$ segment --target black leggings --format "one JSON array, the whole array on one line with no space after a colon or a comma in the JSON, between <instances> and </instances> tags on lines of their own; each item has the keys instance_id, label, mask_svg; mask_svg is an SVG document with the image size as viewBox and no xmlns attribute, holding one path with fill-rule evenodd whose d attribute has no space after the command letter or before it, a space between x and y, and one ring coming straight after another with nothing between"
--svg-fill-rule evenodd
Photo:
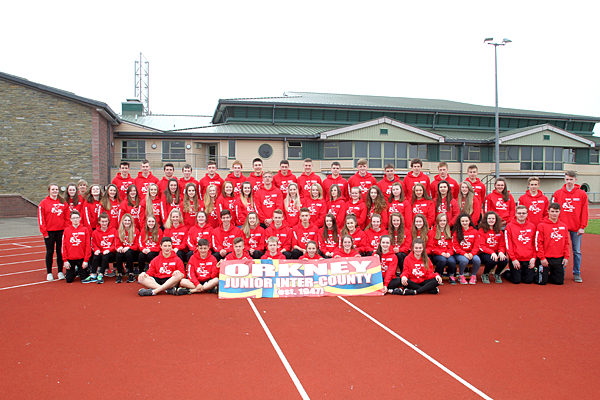
<instances>
[{"instance_id":1,"label":"black leggings","mask_svg":"<svg viewBox=\"0 0 600 400\"><path fill-rule=\"evenodd\" d=\"M62 256L62 242L63 230L58 231L48 231L48 237L44 239L45 244L46 248L46 255L45 259L47 272L48 274L52 273L52 268L54 253L54 248L56 245L57 261L57 268L59 273L63 271L63 264L64 264Z\"/></svg>"},{"instance_id":2,"label":"black leggings","mask_svg":"<svg viewBox=\"0 0 600 400\"><path fill-rule=\"evenodd\" d=\"M158 256L159 252L152 252L152 251L147 254L146 254L141 251L140 250L138 257L138 267L141 273L146 271L146 263L150 263L156 256Z\"/></svg>"},{"instance_id":3,"label":"black leggings","mask_svg":"<svg viewBox=\"0 0 600 400\"><path fill-rule=\"evenodd\" d=\"M123 268L123 261L125 261L127 266L127 274L133 274L134 262L135 259L138 258L136 252L130 248L124 253L117 252L115 257L116 259L115 266L118 272L123 275L125 272Z\"/></svg>"},{"instance_id":4,"label":"black leggings","mask_svg":"<svg viewBox=\"0 0 600 400\"><path fill-rule=\"evenodd\" d=\"M499 261L493 261L490 254L484 253L483 252L479 254L482 264L484 264L484 274L488 274L495 266L496 268L495 274L500 274L501 272L508 263L508 257L503 261L497 260Z\"/></svg>"},{"instance_id":5,"label":"black leggings","mask_svg":"<svg viewBox=\"0 0 600 400\"><path fill-rule=\"evenodd\" d=\"M70 265L70 269L66 269L65 278L67 283L72 283L77 275L79 275L81 282L89 276L89 267L84 269L82 266L85 259L79 259L77 260L68 260Z\"/></svg>"},{"instance_id":6,"label":"black leggings","mask_svg":"<svg viewBox=\"0 0 600 400\"><path fill-rule=\"evenodd\" d=\"M109 266L109 264L115 261L115 253L109 252L108 254L104 254L94 255L92 261L92 266L91 273L97 273L104 274L106 270Z\"/></svg>"},{"instance_id":7,"label":"black leggings","mask_svg":"<svg viewBox=\"0 0 600 400\"><path fill-rule=\"evenodd\" d=\"M398 270L400 274L403 270L403 262L407 255L407 253L401 252L397 252L399 253L395 253L398 259Z\"/></svg>"},{"instance_id":8,"label":"black leggings","mask_svg":"<svg viewBox=\"0 0 600 400\"><path fill-rule=\"evenodd\" d=\"M407 283L407 288L415 290L418 295L425 292L432 294L438 294L436 289L439 284L435 278L434 278L423 281L422 283L415 283L409 279Z\"/></svg>"}]
</instances>

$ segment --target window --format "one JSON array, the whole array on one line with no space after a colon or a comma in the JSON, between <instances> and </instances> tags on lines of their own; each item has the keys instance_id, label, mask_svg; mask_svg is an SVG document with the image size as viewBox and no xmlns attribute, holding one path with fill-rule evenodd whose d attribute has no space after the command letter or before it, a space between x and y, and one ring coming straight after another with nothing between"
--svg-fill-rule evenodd
<instances>
[{"instance_id":1,"label":"window","mask_svg":"<svg viewBox=\"0 0 600 400\"><path fill-rule=\"evenodd\" d=\"M142 160L146 158L145 149L145 141L141 140L142 141L124 140L122 142L122 160Z\"/></svg>"},{"instance_id":2,"label":"window","mask_svg":"<svg viewBox=\"0 0 600 400\"><path fill-rule=\"evenodd\" d=\"M427 145L423 144L409 144L409 155L410 159L417 158L417 157L424 161L425 160L427 160Z\"/></svg>"},{"instance_id":3,"label":"window","mask_svg":"<svg viewBox=\"0 0 600 400\"><path fill-rule=\"evenodd\" d=\"M563 150L563 159L565 163L574 163L575 161L575 150L573 149L567 149L567 148Z\"/></svg>"},{"instance_id":4,"label":"window","mask_svg":"<svg viewBox=\"0 0 600 400\"><path fill-rule=\"evenodd\" d=\"M382 128L380 130L380 134L383 135L388 135L388 129Z\"/></svg>"},{"instance_id":5,"label":"window","mask_svg":"<svg viewBox=\"0 0 600 400\"><path fill-rule=\"evenodd\" d=\"M599 150L597 149L590 149L590 163L593 164L598 164L599 162Z\"/></svg>"},{"instance_id":6,"label":"window","mask_svg":"<svg viewBox=\"0 0 600 400\"><path fill-rule=\"evenodd\" d=\"M343 159L345 158L350 160L353 156L353 142L324 142L324 159L335 159L339 158Z\"/></svg>"},{"instance_id":7,"label":"window","mask_svg":"<svg viewBox=\"0 0 600 400\"><path fill-rule=\"evenodd\" d=\"M292 141L288 142L288 158L291 158L298 159L302 158L302 142L296 141Z\"/></svg>"},{"instance_id":8,"label":"window","mask_svg":"<svg viewBox=\"0 0 600 400\"><path fill-rule=\"evenodd\" d=\"M267 144L263 144L259 147L258 152L259 156L264 159L268 159L272 156L273 152L273 149L271 145Z\"/></svg>"},{"instance_id":9,"label":"window","mask_svg":"<svg viewBox=\"0 0 600 400\"><path fill-rule=\"evenodd\" d=\"M565 161L565 157L568 157L569 153L569 149L564 149L561 147L555 147L523 146L520 148L521 156L521 165L520 163L521 170L563 170L563 164Z\"/></svg>"},{"instance_id":10,"label":"window","mask_svg":"<svg viewBox=\"0 0 600 400\"><path fill-rule=\"evenodd\" d=\"M465 150L464 159L466 161L481 161L480 146L474 146L468 145L470 146L466 146Z\"/></svg>"},{"instance_id":11,"label":"window","mask_svg":"<svg viewBox=\"0 0 600 400\"><path fill-rule=\"evenodd\" d=\"M440 145L440 161L458 161L458 147L454 145Z\"/></svg>"},{"instance_id":12,"label":"window","mask_svg":"<svg viewBox=\"0 0 600 400\"><path fill-rule=\"evenodd\" d=\"M185 161L185 141L162 141L162 159L165 161Z\"/></svg>"},{"instance_id":13,"label":"window","mask_svg":"<svg viewBox=\"0 0 600 400\"><path fill-rule=\"evenodd\" d=\"M231 159L235 159L236 157L236 140L232 139L228 140L228 158Z\"/></svg>"},{"instance_id":14,"label":"window","mask_svg":"<svg viewBox=\"0 0 600 400\"><path fill-rule=\"evenodd\" d=\"M499 157L500 161L503 161L508 162L513 161L518 162L519 160L519 147L517 146L500 146L499 153ZM495 159L495 150L494 152L494 161Z\"/></svg>"}]
</instances>

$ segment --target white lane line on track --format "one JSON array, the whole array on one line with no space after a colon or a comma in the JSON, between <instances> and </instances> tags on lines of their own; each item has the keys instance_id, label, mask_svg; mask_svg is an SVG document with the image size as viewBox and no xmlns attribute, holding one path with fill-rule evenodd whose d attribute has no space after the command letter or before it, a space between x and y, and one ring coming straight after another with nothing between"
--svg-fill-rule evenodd
<instances>
[{"instance_id":1,"label":"white lane line on track","mask_svg":"<svg viewBox=\"0 0 600 400\"><path fill-rule=\"evenodd\" d=\"M484 399L489 400L494 400L472 385L452 371L427 354L380 322L341 296L336 296L341 300L369 319L376 324L409 347L455 379Z\"/></svg>"},{"instance_id":2,"label":"white lane line on track","mask_svg":"<svg viewBox=\"0 0 600 400\"><path fill-rule=\"evenodd\" d=\"M41 252L24 253L7 255L0 255L0 258L5 257L12 257L30 255L40 254L44 254L47 252L43 251L39 251ZM21 249L9 249L12 250L23 250Z\"/></svg>"},{"instance_id":3,"label":"white lane line on track","mask_svg":"<svg viewBox=\"0 0 600 400\"><path fill-rule=\"evenodd\" d=\"M299 380L286 358L266 324L250 298L247 299L256 316L260 323L283 364L296 387L302 398L306 400L311 400L310 399Z\"/></svg>"},{"instance_id":4,"label":"white lane line on track","mask_svg":"<svg viewBox=\"0 0 600 400\"><path fill-rule=\"evenodd\" d=\"M29 273L33 272L46 271L46 268L43 268L39 269L25 271L17 272L2 274L0 274L0 277L6 276L10 276L20 274ZM56 267L52 268L55 269L56 269Z\"/></svg>"},{"instance_id":5,"label":"white lane line on track","mask_svg":"<svg viewBox=\"0 0 600 400\"><path fill-rule=\"evenodd\" d=\"M31 248L31 246L21 244L17 243L11 243L12 245L19 246L27 248Z\"/></svg>"},{"instance_id":6,"label":"white lane line on track","mask_svg":"<svg viewBox=\"0 0 600 400\"><path fill-rule=\"evenodd\" d=\"M8 287L0 288L0 291L16 288L29 286L42 284L54 282L57 280L53 281L45 281L37 282L26 284L19 285Z\"/></svg>"}]
</instances>

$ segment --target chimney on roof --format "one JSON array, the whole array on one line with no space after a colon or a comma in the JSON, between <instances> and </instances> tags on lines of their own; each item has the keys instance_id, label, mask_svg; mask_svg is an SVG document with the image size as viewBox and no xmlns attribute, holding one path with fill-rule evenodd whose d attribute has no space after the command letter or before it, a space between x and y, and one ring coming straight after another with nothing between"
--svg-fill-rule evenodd
<instances>
[{"instance_id":1,"label":"chimney on roof","mask_svg":"<svg viewBox=\"0 0 600 400\"><path fill-rule=\"evenodd\" d=\"M144 106L142 102L138 99L127 99L126 102L122 102L122 116L143 116L144 112Z\"/></svg>"}]
</instances>

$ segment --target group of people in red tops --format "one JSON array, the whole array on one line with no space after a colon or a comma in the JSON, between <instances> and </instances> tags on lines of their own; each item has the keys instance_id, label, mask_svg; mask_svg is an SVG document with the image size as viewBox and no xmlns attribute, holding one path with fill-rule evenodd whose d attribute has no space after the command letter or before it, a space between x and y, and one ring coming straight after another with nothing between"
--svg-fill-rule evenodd
<instances>
[{"instance_id":1,"label":"group of people in red tops","mask_svg":"<svg viewBox=\"0 0 600 400\"><path fill-rule=\"evenodd\" d=\"M242 176L243 164L235 160L230 174L223 179L218 175L216 163L209 161L206 175L198 181L192 177L192 166L184 165L182 178L175 178L173 164L164 165L165 176L160 180L152 175L148 160L141 161L141 170L135 179L129 173L130 164L122 161L119 173L105 189L82 182L68 184L63 199L56 184L49 185L49 196L39 204L39 225L47 246L46 260L48 280L52 280L52 260L56 246L59 278L72 282L78 275L83 283L104 283L104 276L116 276L116 283L137 281L146 287L139 295L149 295L161 292L184 294L217 290L220 260L259 259L293 259L316 260L324 258L379 255L386 293L409 295L424 293L437 293L445 271L451 284L476 284L479 267L483 264L482 283L489 283L492 270L495 283L501 283L503 277L514 283L564 283L564 268L569 259L569 238L573 244L575 281L580 281L581 235L587 223L587 195L575 184L576 175L572 170L565 173L565 186L554 194L553 203L539 190L540 178L529 178L529 190L515 203L504 178L496 179L493 192L486 194L486 186L477 178L477 165L468 166L468 179L460 184L449 176L447 163L441 162L433 181L421 171L422 161L416 158L411 161L411 170L403 180L398 177L392 164L385 165L385 176L378 182L368 171L367 159L358 160L356 173L347 180L340 175L342 165L333 161L330 174L324 180L312 171L312 160L304 159L304 171L298 178L290 171L288 160L282 160L277 174L263 170L263 161L256 157L250 177ZM472 264L470 280L465 279L465 270ZM111 263L115 265L116 273L107 272Z\"/></svg>"}]
</instances>

